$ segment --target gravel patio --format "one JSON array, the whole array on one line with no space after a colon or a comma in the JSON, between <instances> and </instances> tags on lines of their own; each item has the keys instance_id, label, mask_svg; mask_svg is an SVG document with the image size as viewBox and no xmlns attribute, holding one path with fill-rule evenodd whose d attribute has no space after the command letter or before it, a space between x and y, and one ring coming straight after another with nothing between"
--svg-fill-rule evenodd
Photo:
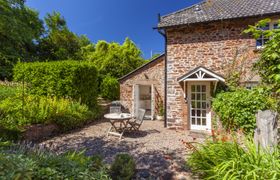
<instances>
[{"instance_id":1,"label":"gravel patio","mask_svg":"<svg viewBox=\"0 0 280 180\"><path fill-rule=\"evenodd\" d=\"M117 137L109 136L111 137L106 137L106 133L111 124L105 120L99 120L99 121L89 125L82 129L66 134L61 135L45 141L40 144L58 153L64 152L68 150L81 150L85 149L87 155L100 154L106 163L111 163L113 160L115 155L119 153L129 153L135 158L137 166L137 174L136 179L192 179L190 171L185 165L185 159L187 155L187 151L181 140L192 142L194 141L201 142L204 138L199 136L198 137L190 136L189 131L177 130L171 130L163 127L163 121L144 121L140 129L141 131L137 133L133 133L125 134L123 140L119 141Z\"/></svg>"}]
</instances>

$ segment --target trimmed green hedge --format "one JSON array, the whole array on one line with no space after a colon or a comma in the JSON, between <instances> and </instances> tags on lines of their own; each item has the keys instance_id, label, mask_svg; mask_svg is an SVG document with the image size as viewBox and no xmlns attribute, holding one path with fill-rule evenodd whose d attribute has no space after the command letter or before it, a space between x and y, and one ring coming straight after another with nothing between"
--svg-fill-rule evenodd
<instances>
[{"instance_id":1,"label":"trimmed green hedge","mask_svg":"<svg viewBox=\"0 0 280 180\"><path fill-rule=\"evenodd\" d=\"M107 99L110 100L118 100L119 98L120 92L120 88L118 80L116 78L108 76L106 76L103 80L101 86L101 93L102 97Z\"/></svg>"},{"instance_id":2,"label":"trimmed green hedge","mask_svg":"<svg viewBox=\"0 0 280 180\"><path fill-rule=\"evenodd\" d=\"M91 107L95 107L98 94L98 85L97 80L98 76L98 72L96 68L92 63L76 61L68 60L69 61L47 62L18 63L14 69L14 79L17 81L26 81L28 85L28 93L36 95L42 95L71 98L78 101Z\"/></svg>"}]
</instances>

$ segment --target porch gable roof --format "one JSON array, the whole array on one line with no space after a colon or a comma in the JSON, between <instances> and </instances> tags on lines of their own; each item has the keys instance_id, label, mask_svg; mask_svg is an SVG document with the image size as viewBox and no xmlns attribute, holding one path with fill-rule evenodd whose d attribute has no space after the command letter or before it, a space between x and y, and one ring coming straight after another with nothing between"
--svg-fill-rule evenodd
<instances>
[{"instance_id":1,"label":"porch gable roof","mask_svg":"<svg viewBox=\"0 0 280 180\"><path fill-rule=\"evenodd\" d=\"M224 77L204 67L200 66L190 71L184 75L178 78L178 82L187 81L220 81L225 82L225 81Z\"/></svg>"}]
</instances>

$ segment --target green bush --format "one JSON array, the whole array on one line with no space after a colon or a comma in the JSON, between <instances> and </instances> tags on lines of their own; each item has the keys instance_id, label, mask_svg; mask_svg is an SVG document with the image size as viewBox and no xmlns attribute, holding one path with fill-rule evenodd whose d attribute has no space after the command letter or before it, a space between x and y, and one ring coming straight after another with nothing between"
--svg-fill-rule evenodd
<instances>
[{"instance_id":1,"label":"green bush","mask_svg":"<svg viewBox=\"0 0 280 180\"><path fill-rule=\"evenodd\" d=\"M224 92L220 93L214 98L213 103L213 109L216 113L221 121L223 125L226 129L231 130L243 129L247 133L252 133L255 128L256 124L256 120L255 115L258 110L263 110L271 108L273 103L270 99L267 92L261 89L248 90L244 89L238 89L232 92Z\"/></svg>"},{"instance_id":2,"label":"green bush","mask_svg":"<svg viewBox=\"0 0 280 180\"><path fill-rule=\"evenodd\" d=\"M103 80L101 85L101 89L100 89L102 97L107 99L110 100L117 100L119 99L120 91L119 83L117 79L109 76L106 76Z\"/></svg>"},{"instance_id":3,"label":"green bush","mask_svg":"<svg viewBox=\"0 0 280 180\"><path fill-rule=\"evenodd\" d=\"M95 160L91 157L87 157L83 155L83 152L79 153L73 152L69 152L61 155L57 155L38 149L34 149L30 150L29 147L20 146L16 146L7 148L7 146L0 148L0 179L68 179L85 180L83 179L92 180L105 180L110 178L107 172L106 168L103 163L98 166L100 166L98 170L92 168L95 164Z\"/></svg>"},{"instance_id":4,"label":"green bush","mask_svg":"<svg viewBox=\"0 0 280 180\"><path fill-rule=\"evenodd\" d=\"M97 88L98 90L98 73L96 67L92 63L76 61L72 61L68 60L69 61L47 62L19 63L15 66L14 71L14 79L17 81L26 81L28 86L28 92L34 95L43 95L60 97L69 98L69 97L77 101L81 101L81 103L86 104L91 107L95 107L98 93Z\"/></svg>"},{"instance_id":5,"label":"green bush","mask_svg":"<svg viewBox=\"0 0 280 180\"><path fill-rule=\"evenodd\" d=\"M215 180L224 179L230 180L237 179L247 180L256 179L280 179L280 152L277 148L273 153L261 149L257 149L254 143L250 140L243 145L242 146L235 142L211 142L209 141L199 147L197 151L193 152L187 160L187 164L191 167L193 172L198 174L204 179L211 179Z\"/></svg>"},{"instance_id":6,"label":"green bush","mask_svg":"<svg viewBox=\"0 0 280 180\"><path fill-rule=\"evenodd\" d=\"M115 159L112 165L111 166L111 175L113 179L120 180L128 180L132 179L132 178L135 173L135 169L136 167L134 159L128 154L118 154L115 158Z\"/></svg>"},{"instance_id":7,"label":"green bush","mask_svg":"<svg viewBox=\"0 0 280 180\"><path fill-rule=\"evenodd\" d=\"M0 85L0 101L3 100L8 97L12 97L16 95L19 91L20 89L19 87L15 87L11 86Z\"/></svg>"},{"instance_id":8,"label":"green bush","mask_svg":"<svg viewBox=\"0 0 280 180\"><path fill-rule=\"evenodd\" d=\"M59 98L61 99L41 96L29 96L24 97L24 107L23 104L22 97L19 96L7 98L0 103L0 111L1 117L0 124L7 129L13 129L16 127L21 127L26 125L37 124L43 124L54 123L61 127L62 130L69 130L82 125L91 118L94 118L94 114L91 112L87 106L67 99Z\"/></svg>"}]
</instances>

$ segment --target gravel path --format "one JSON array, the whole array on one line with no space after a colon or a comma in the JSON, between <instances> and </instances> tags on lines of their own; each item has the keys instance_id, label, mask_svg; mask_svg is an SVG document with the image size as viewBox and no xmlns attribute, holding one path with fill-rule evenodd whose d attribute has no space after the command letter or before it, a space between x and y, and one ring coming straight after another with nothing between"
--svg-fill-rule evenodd
<instances>
[{"instance_id":1,"label":"gravel path","mask_svg":"<svg viewBox=\"0 0 280 180\"><path fill-rule=\"evenodd\" d=\"M62 135L43 142L41 144L58 153L67 151L68 150L80 150L85 149L87 155L99 154L103 156L106 163L111 163L113 160L115 155L119 153L129 153L136 159L138 173L137 174L137 179L157 179L191 179L191 174L185 166L186 150L181 140L190 141L195 141L191 136L190 138L188 131L167 129L163 127L163 121L144 121L141 127L141 131L137 133L124 135L124 139L120 141L115 137L106 137L106 132L110 125L108 121L102 120L77 131ZM200 139L195 140L200 142Z\"/></svg>"}]
</instances>

